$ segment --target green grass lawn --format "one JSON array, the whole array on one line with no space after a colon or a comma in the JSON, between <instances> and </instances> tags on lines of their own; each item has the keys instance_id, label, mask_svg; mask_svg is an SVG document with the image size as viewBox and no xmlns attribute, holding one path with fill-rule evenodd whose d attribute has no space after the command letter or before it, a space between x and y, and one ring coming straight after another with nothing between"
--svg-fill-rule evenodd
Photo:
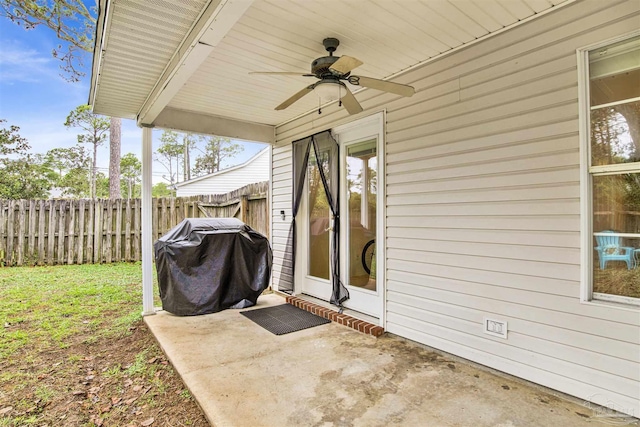
<instances>
[{"instance_id":1,"label":"green grass lawn","mask_svg":"<svg viewBox=\"0 0 640 427\"><path fill-rule=\"evenodd\" d=\"M68 426L138 425L153 418L153 425L208 425L201 412L142 322L141 264L119 264L0 268L0 427L31 425Z\"/></svg>"},{"instance_id":2,"label":"green grass lawn","mask_svg":"<svg viewBox=\"0 0 640 427\"><path fill-rule=\"evenodd\" d=\"M18 349L28 344L43 347L53 346L63 348L72 344L75 336L82 332L93 331L92 339L106 338L127 333L130 326L139 319L142 310L140 286L130 286L140 283L141 269L140 264L107 264L101 265L8 268L0 269L0 325L4 326L0 331L0 359L9 357Z\"/></svg>"}]
</instances>

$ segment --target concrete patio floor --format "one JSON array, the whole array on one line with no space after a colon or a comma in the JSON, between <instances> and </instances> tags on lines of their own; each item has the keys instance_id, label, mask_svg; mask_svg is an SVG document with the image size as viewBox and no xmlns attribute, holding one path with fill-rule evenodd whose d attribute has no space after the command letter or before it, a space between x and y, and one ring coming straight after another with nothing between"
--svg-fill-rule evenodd
<instances>
[{"instance_id":1,"label":"concrete patio floor","mask_svg":"<svg viewBox=\"0 0 640 427\"><path fill-rule=\"evenodd\" d=\"M146 323L214 427L249 426L253 427L310 426L581 426L599 424L594 410L543 388L487 369L389 334L377 339L333 323L281 336L274 335L239 314L240 310L228 310L214 314L192 317L177 317L163 311L145 318ZM257 308L285 303L281 296L270 294L259 297Z\"/></svg>"}]
</instances>

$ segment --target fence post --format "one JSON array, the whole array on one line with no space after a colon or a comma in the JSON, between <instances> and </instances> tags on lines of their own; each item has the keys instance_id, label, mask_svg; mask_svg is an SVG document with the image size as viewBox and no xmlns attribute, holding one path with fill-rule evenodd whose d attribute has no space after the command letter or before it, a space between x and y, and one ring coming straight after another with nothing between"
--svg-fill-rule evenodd
<instances>
[{"instance_id":1,"label":"fence post","mask_svg":"<svg viewBox=\"0 0 640 427\"><path fill-rule=\"evenodd\" d=\"M6 220L5 209L7 205L7 201L0 200L0 265L6 265L5 261L6 253L6 241L7 237L6 228Z\"/></svg>"},{"instance_id":2,"label":"fence post","mask_svg":"<svg viewBox=\"0 0 640 427\"><path fill-rule=\"evenodd\" d=\"M69 210L68 239L66 259L67 259L67 264L70 265L74 263L75 247L75 222L76 204L74 200L69 200Z\"/></svg>"},{"instance_id":3,"label":"fence post","mask_svg":"<svg viewBox=\"0 0 640 427\"><path fill-rule=\"evenodd\" d=\"M115 201L117 209L116 211L115 234L115 246L114 257L113 259L115 262L119 262L123 260L122 247L122 203L124 199L117 199Z\"/></svg>"},{"instance_id":4,"label":"fence post","mask_svg":"<svg viewBox=\"0 0 640 427\"><path fill-rule=\"evenodd\" d=\"M113 230L113 200L107 199L105 203L107 211L106 216L106 236L104 245L103 250L104 255L103 258L106 263L111 263L112 259L112 252Z\"/></svg>"},{"instance_id":5,"label":"fence post","mask_svg":"<svg viewBox=\"0 0 640 427\"><path fill-rule=\"evenodd\" d=\"M93 263L102 263L101 253L101 249L103 232L102 222L103 210L102 201L99 199L93 199L94 207L94 246Z\"/></svg>"},{"instance_id":6,"label":"fence post","mask_svg":"<svg viewBox=\"0 0 640 427\"><path fill-rule=\"evenodd\" d=\"M46 203L44 200L40 200L38 204L38 250L37 265L43 265L45 261L45 241L46 219Z\"/></svg>"},{"instance_id":7,"label":"fence post","mask_svg":"<svg viewBox=\"0 0 640 427\"><path fill-rule=\"evenodd\" d=\"M45 257L47 265L53 265L54 261L55 243L55 204L56 204L55 200L51 200L46 204L49 208L48 215L48 226L46 234L46 240L47 252Z\"/></svg>"},{"instance_id":8,"label":"fence post","mask_svg":"<svg viewBox=\"0 0 640 427\"><path fill-rule=\"evenodd\" d=\"M93 223L94 217L94 204L92 200L86 198L86 210L85 214L86 232L86 239L87 243L84 252L84 256L85 262L89 264L93 263L93 239L94 227Z\"/></svg>"},{"instance_id":9,"label":"fence post","mask_svg":"<svg viewBox=\"0 0 640 427\"><path fill-rule=\"evenodd\" d=\"M132 260L131 251L131 246L132 242L131 237L131 229L132 221L131 217L132 213L131 206L132 199L125 199L126 204L125 213L125 222L124 255L124 259L127 263Z\"/></svg>"},{"instance_id":10,"label":"fence post","mask_svg":"<svg viewBox=\"0 0 640 427\"><path fill-rule=\"evenodd\" d=\"M25 200L18 200L18 219L17 242L17 247L16 266L22 266L24 262L24 255L25 237L26 231L25 204L28 202Z\"/></svg>"},{"instance_id":11,"label":"fence post","mask_svg":"<svg viewBox=\"0 0 640 427\"><path fill-rule=\"evenodd\" d=\"M248 195L242 195L240 199L240 220L243 222L247 223L249 219Z\"/></svg>"},{"instance_id":12,"label":"fence post","mask_svg":"<svg viewBox=\"0 0 640 427\"><path fill-rule=\"evenodd\" d=\"M78 206L78 234L77 257L77 264L84 264L84 259L83 251L85 244L84 232L85 226L85 200L80 198Z\"/></svg>"},{"instance_id":13,"label":"fence post","mask_svg":"<svg viewBox=\"0 0 640 427\"><path fill-rule=\"evenodd\" d=\"M5 265L13 265L14 238L14 221L15 201L9 201L8 207L7 218L7 239L5 261Z\"/></svg>"},{"instance_id":14,"label":"fence post","mask_svg":"<svg viewBox=\"0 0 640 427\"><path fill-rule=\"evenodd\" d=\"M29 222L27 240L28 247L27 256L28 261L29 265L34 265L36 256L35 250L36 228L36 200L30 200L29 203L28 216L29 214Z\"/></svg>"},{"instance_id":15,"label":"fence post","mask_svg":"<svg viewBox=\"0 0 640 427\"><path fill-rule=\"evenodd\" d=\"M136 198L134 208L134 261L141 261L141 200Z\"/></svg>"}]
</instances>

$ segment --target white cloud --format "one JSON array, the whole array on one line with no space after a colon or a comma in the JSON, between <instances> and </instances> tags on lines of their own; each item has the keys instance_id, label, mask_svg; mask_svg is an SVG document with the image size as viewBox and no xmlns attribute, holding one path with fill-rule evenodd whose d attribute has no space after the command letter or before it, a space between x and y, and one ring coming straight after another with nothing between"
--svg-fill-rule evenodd
<instances>
[{"instance_id":1,"label":"white cloud","mask_svg":"<svg viewBox=\"0 0 640 427\"><path fill-rule=\"evenodd\" d=\"M0 79L4 84L25 83L35 83L45 81L54 78L58 78L58 68L53 59L49 56L30 48L26 48L23 44L13 40L12 42L4 43L2 49L0 49Z\"/></svg>"},{"instance_id":2,"label":"white cloud","mask_svg":"<svg viewBox=\"0 0 640 427\"><path fill-rule=\"evenodd\" d=\"M41 119L37 120L32 120L29 126L21 126L20 135L27 139L32 148L32 152L43 153L54 148L63 148L70 147L76 144L78 132L70 129L66 129L60 120L52 120Z\"/></svg>"}]
</instances>

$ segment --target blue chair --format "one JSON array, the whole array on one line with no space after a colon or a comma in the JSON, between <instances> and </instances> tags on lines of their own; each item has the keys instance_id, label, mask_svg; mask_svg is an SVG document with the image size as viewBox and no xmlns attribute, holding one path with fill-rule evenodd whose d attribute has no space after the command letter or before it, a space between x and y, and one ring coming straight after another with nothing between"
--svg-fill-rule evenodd
<instances>
[{"instance_id":1,"label":"blue chair","mask_svg":"<svg viewBox=\"0 0 640 427\"><path fill-rule=\"evenodd\" d=\"M602 231L602 233L612 234L595 236L598 246L594 248L598 253L600 264L600 269L603 270L606 268L606 264L610 261L625 261L629 270L635 267L634 252L635 248L622 246L622 239L611 230Z\"/></svg>"}]
</instances>

